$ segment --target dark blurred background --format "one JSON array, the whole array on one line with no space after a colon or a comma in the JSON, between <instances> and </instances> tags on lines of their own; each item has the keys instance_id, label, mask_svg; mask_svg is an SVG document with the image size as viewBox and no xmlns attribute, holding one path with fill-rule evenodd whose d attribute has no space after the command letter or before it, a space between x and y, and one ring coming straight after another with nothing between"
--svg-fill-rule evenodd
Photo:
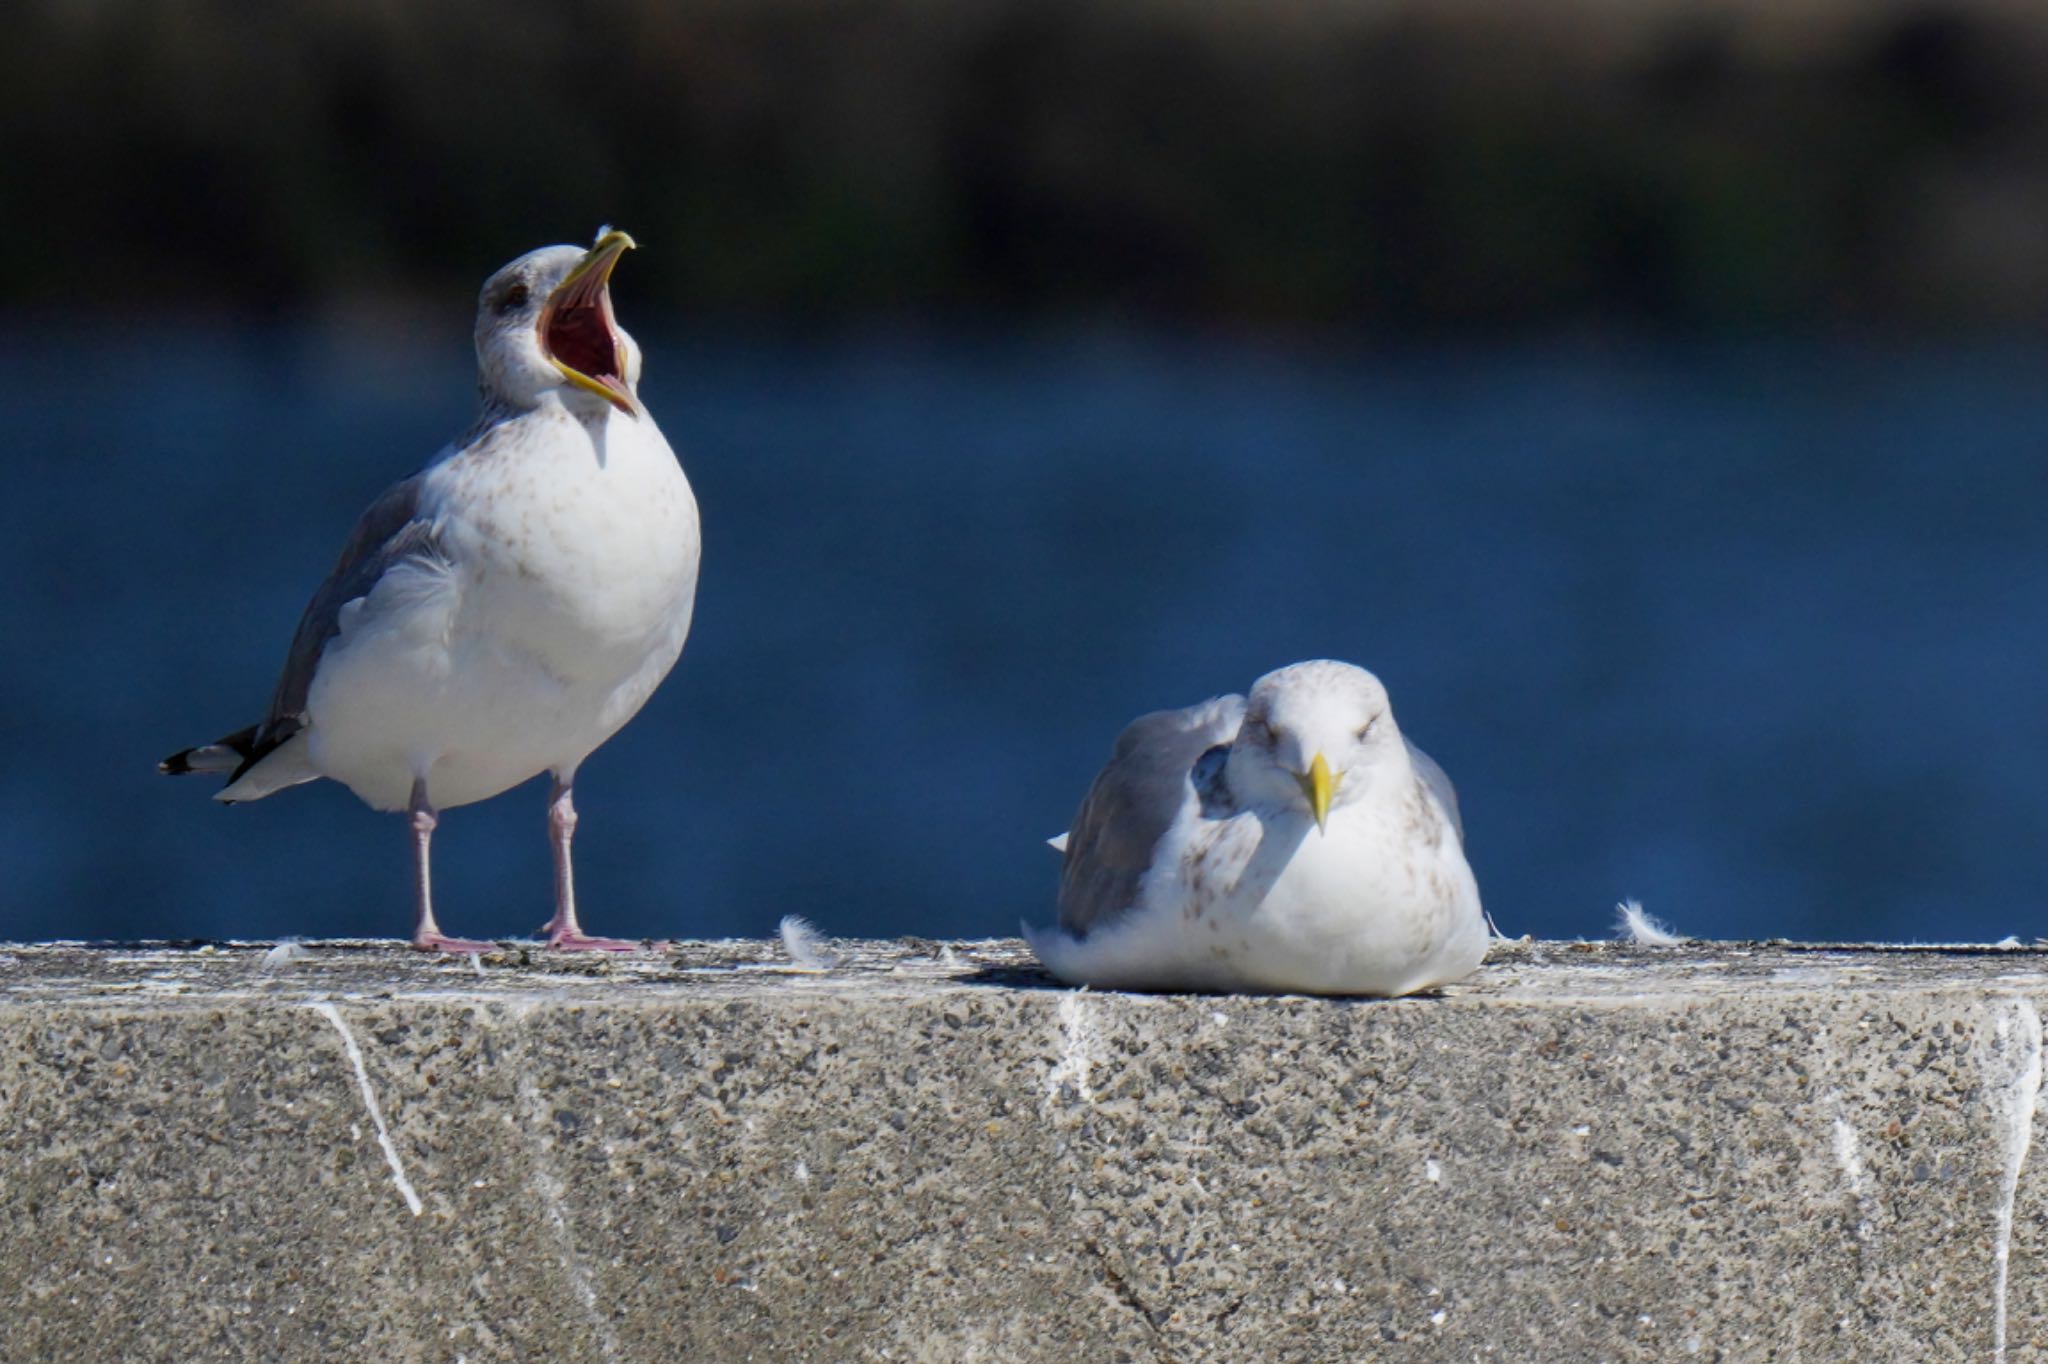
<instances>
[{"instance_id":1,"label":"dark blurred background","mask_svg":"<svg viewBox=\"0 0 2048 1364\"><path fill-rule=\"evenodd\" d=\"M753 935L800 911L831 933L997 934L1050 914L1059 831L1123 721L1318 654L1364 662L1389 682L1403 724L1460 782L1481 889L1504 931L1598 935L1624 895L1697 935L1949 940L2039 933L2047 672L2048 8L1996 0L1493 1L757 0L282 5L23 0L0 93L0 398L15 484L4 504L0 937L395 935L410 926L403 829L325 784L226 811L152 763L259 714L298 612L363 505L469 419L471 307L481 278L519 251L617 222L643 243L615 283L621 319L648 351L645 395L698 487L707 543L698 622L677 674L579 781L585 918L599 933ZM443 924L458 933L527 933L548 911L543 789L452 813L435 846Z\"/></svg>"},{"instance_id":2,"label":"dark blurred background","mask_svg":"<svg viewBox=\"0 0 2048 1364\"><path fill-rule=\"evenodd\" d=\"M396 4L22 0L11 23L16 54L0 97L10 293L46 308L201 309L300 319L309 307L460 297L498 260L611 215L662 251L637 284L642 316L775 318L800 324L941 312L1373 329L1547 329L1567 320L1685 325L2034 325L2048 301L2048 9L2015 0L1560 0L1539 6L1484 0L738 0Z\"/></svg>"}]
</instances>

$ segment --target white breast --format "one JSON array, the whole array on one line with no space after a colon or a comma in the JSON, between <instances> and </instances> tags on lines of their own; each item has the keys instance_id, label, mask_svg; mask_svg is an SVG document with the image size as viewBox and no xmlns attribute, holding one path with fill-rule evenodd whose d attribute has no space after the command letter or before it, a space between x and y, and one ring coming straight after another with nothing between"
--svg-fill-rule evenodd
<instances>
[{"instance_id":1,"label":"white breast","mask_svg":"<svg viewBox=\"0 0 2048 1364\"><path fill-rule=\"evenodd\" d=\"M688 625L700 553L697 507L679 463L651 417L632 418L608 408L603 425L591 427L554 407L523 419L533 427L520 457L449 461L431 482L428 505L442 520L441 538L458 570L465 601L457 632L494 649L527 653L567 681L604 677L639 661L651 644Z\"/></svg>"},{"instance_id":2,"label":"white breast","mask_svg":"<svg viewBox=\"0 0 2048 1364\"><path fill-rule=\"evenodd\" d=\"M1476 885L1455 836L1447 827L1435 848L1417 848L1406 829L1369 808L1334 812L1327 834L1308 829L1285 870L1252 914L1265 947L1255 955L1255 970L1287 982L1285 987L1394 996L1462 976L1475 969L1485 950L1486 936Z\"/></svg>"},{"instance_id":3,"label":"white breast","mask_svg":"<svg viewBox=\"0 0 2048 1364\"><path fill-rule=\"evenodd\" d=\"M433 519L446 564L388 577L356 608L324 655L309 700L313 757L321 768L379 808L402 808L415 773L425 772L433 801L443 807L484 799L545 770L570 771L637 711L676 660L690 625L700 548L696 503L680 466L652 419L610 411L602 422L586 424L553 404L499 427L485 440L430 470L420 511Z\"/></svg>"}]
</instances>

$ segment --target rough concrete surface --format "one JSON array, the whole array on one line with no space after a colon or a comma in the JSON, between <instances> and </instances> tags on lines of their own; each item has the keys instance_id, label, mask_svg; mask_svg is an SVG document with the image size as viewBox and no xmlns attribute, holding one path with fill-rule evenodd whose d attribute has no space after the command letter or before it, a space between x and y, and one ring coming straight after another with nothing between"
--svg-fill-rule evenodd
<instances>
[{"instance_id":1,"label":"rough concrete surface","mask_svg":"<svg viewBox=\"0 0 2048 1364\"><path fill-rule=\"evenodd\" d=\"M2028 1152L2040 1086L2048 957L2032 952L1507 944L1465 985L1399 1002L1085 993L1052 987L1014 943L848 943L842 967L801 972L768 943L687 944L622 959L429 959L383 944L312 944L300 960L268 962L262 947L0 948L0 1357L9 1360L1859 1360L2038 1359L2048 1355L2048 1176Z\"/></svg>"}]
</instances>

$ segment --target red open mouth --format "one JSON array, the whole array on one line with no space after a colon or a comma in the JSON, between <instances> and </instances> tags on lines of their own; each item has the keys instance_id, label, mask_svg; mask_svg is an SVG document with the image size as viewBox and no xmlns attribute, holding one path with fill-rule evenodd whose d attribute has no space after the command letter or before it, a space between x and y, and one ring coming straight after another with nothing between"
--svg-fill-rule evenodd
<instances>
[{"instance_id":1,"label":"red open mouth","mask_svg":"<svg viewBox=\"0 0 2048 1364\"><path fill-rule=\"evenodd\" d=\"M607 279L623 247L593 253L550 297L537 326L544 351L573 383L599 393L623 411L631 413L635 410L623 373L623 354L613 317Z\"/></svg>"}]
</instances>

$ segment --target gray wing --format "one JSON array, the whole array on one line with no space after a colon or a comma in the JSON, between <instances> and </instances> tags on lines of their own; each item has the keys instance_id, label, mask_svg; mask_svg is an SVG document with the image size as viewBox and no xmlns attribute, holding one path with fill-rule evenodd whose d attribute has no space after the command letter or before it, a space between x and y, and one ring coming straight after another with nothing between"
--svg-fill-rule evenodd
<instances>
[{"instance_id":1,"label":"gray wing","mask_svg":"<svg viewBox=\"0 0 2048 1364\"><path fill-rule=\"evenodd\" d=\"M266 718L253 729L221 742L233 744L244 760L229 781L236 780L304 727L307 697L325 645L338 633L338 614L345 604L367 594L387 569L404 558L439 554L433 523L420 517L422 474L416 474L386 490L361 516L331 573L311 599L298 624Z\"/></svg>"},{"instance_id":2,"label":"gray wing","mask_svg":"<svg viewBox=\"0 0 2048 1364\"><path fill-rule=\"evenodd\" d=\"M1412 765L1427 790L1435 797L1446 813L1462 845L1464 840L1464 829L1456 793L1450 778L1439 764L1404 736Z\"/></svg>"},{"instance_id":3,"label":"gray wing","mask_svg":"<svg viewBox=\"0 0 2048 1364\"><path fill-rule=\"evenodd\" d=\"M1206 753L1234 739L1243 717L1245 698L1232 694L1184 710L1153 712L1132 722L1118 738L1112 756L1091 785L1068 833L1059 894L1059 925L1078 938L1132 906L1156 845L1186 802L1193 785L1192 772Z\"/></svg>"}]
</instances>

